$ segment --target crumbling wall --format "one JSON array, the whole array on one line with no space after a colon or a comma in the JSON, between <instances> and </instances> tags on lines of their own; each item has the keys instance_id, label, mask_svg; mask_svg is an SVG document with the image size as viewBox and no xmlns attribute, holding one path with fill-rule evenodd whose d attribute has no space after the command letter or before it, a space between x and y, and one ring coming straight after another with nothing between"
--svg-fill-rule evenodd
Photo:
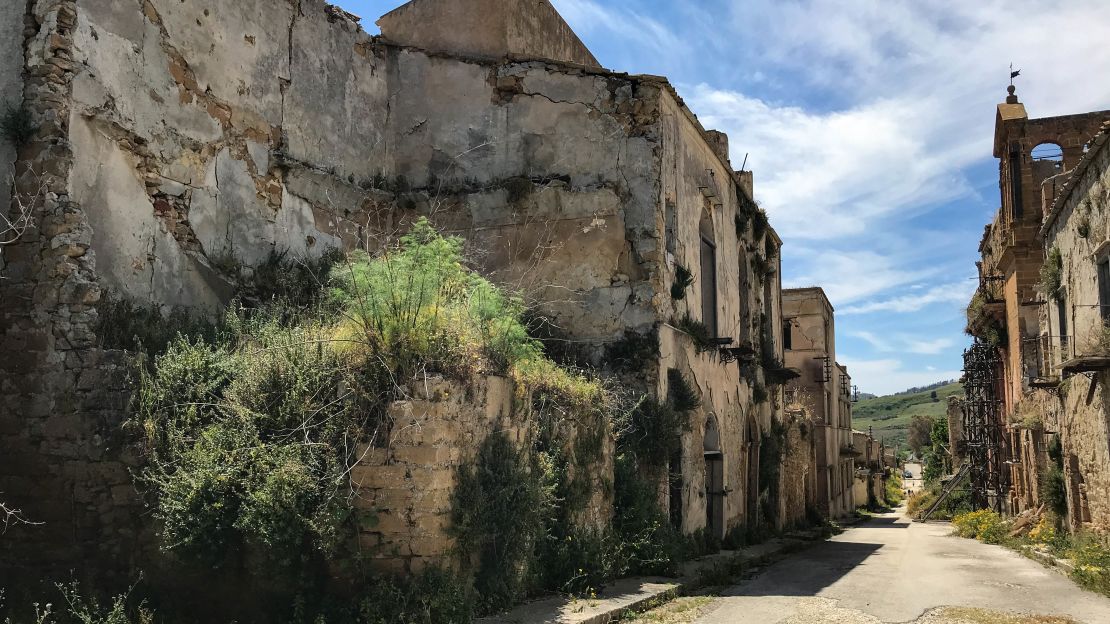
<instances>
[{"instance_id":1,"label":"crumbling wall","mask_svg":"<svg viewBox=\"0 0 1110 624\"><path fill-rule=\"evenodd\" d=\"M781 507L777 529L787 529L804 525L808 520L808 514L814 502L813 482L815 477L813 424L809 419L804 408L797 406L787 406L785 413L785 421L786 430L781 478Z\"/></svg>"},{"instance_id":2,"label":"crumbling wall","mask_svg":"<svg viewBox=\"0 0 1110 624\"><path fill-rule=\"evenodd\" d=\"M1110 151L1107 147L1108 135L1104 132L1093 139L1091 149L1066 185L1066 194L1058 198L1048 225L1044 228L1046 249L1059 248L1062 258L1062 285L1067 295L1074 356L1107 356L1103 322L1099 307L1085 304L1100 303L1097 263L1104 259L1110 221ZM1110 403L1106 387L1110 377L1104 370L1091 375L1073 375L1061 385L1062 405L1057 415L1046 409L1049 424L1056 420L1062 446L1070 521L1073 527L1093 526L1102 530L1110 530ZM1047 335L1060 336L1059 319L1054 307L1042 331Z\"/></svg>"},{"instance_id":3,"label":"crumbling wall","mask_svg":"<svg viewBox=\"0 0 1110 624\"><path fill-rule=\"evenodd\" d=\"M497 59L508 56L554 60L592 67L599 67L597 60L547 0L537 0L530 2L506 2L502 0L419 0L405 4L385 15L377 22L384 37L393 42L439 52L447 51Z\"/></svg>"},{"instance_id":4,"label":"crumbling wall","mask_svg":"<svg viewBox=\"0 0 1110 624\"><path fill-rule=\"evenodd\" d=\"M25 105L38 129L32 141L20 149L16 193L34 207L35 226L5 251L4 294L0 299L0 340L5 357L0 364L0 487L10 505L20 508L34 525L16 525L0 543L0 559L7 570L52 568L56 573L76 568L110 570L125 567L137 557L143 543L138 502L127 467L130 461L120 442L120 425L126 404L125 357L95 349L96 307L102 294L95 272L95 255L90 251L92 232L86 212L73 200L69 177L74 166L74 151L70 139L70 96L77 71L75 35L79 20L76 2L45 0L30 3L22 45L25 76Z\"/></svg>"},{"instance_id":5,"label":"crumbling wall","mask_svg":"<svg viewBox=\"0 0 1110 624\"><path fill-rule=\"evenodd\" d=\"M781 387L769 384L760 355L765 341L774 341L764 330L765 319L771 327L781 326L780 308L767 296L777 297L778 290L763 288L770 272L758 267L777 267L777 258L768 258L767 232L757 238L751 227L741 233L735 222L742 198L726 155L706 140L705 130L668 90L661 99L660 175L648 221L652 235L635 238L635 254L651 263L650 288L655 317L666 322L660 329L661 356L655 392L665 392L667 369L675 368L700 390L702 405L683 437L683 529L687 532L706 528L705 433L711 418L717 425L724 472L724 531L758 521L756 494L761 436L770 432L772 420L781 421L782 400ZM731 346L747 349L751 355L741 362L723 360L715 349L700 352L691 337L677 327L685 317L704 322L701 282L711 277L716 283L716 337L732 338ZM702 238L709 235L715 246L714 276L704 275L701 263ZM670 292L680 265L695 275L695 281L678 300ZM711 232L699 226L705 220Z\"/></svg>"}]
</instances>

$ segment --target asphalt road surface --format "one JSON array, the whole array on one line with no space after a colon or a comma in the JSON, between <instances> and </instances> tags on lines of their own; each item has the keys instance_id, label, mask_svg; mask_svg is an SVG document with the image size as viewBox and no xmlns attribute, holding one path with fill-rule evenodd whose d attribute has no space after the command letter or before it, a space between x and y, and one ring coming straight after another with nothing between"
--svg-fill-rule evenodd
<instances>
[{"instance_id":1,"label":"asphalt road surface","mask_svg":"<svg viewBox=\"0 0 1110 624\"><path fill-rule=\"evenodd\" d=\"M877 517L830 540L774 564L755 577L729 589L695 620L701 624L809 624L813 623L864 624L908 623L927 624L1059 623L1110 624L1110 599L1084 590L1064 576L1003 547L985 545L975 541L951 536L948 523L912 523L898 512ZM1012 618L1004 614L1044 616Z\"/></svg>"}]
</instances>

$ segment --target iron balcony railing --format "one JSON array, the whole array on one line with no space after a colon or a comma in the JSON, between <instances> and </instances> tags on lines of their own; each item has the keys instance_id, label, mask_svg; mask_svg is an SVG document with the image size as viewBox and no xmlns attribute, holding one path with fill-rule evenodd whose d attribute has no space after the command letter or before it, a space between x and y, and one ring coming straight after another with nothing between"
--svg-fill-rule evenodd
<instances>
[{"instance_id":1,"label":"iron balcony railing","mask_svg":"<svg viewBox=\"0 0 1110 624\"><path fill-rule=\"evenodd\" d=\"M1005 283L1003 275L985 275L981 274L979 278L979 290L985 303L1002 303L1004 300L1004 285Z\"/></svg>"},{"instance_id":2,"label":"iron balcony railing","mask_svg":"<svg viewBox=\"0 0 1110 624\"><path fill-rule=\"evenodd\" d=\"M1041 335L1037 337L1024 339L1022 343L1022 360L1026 378L1031 384L1059 382L1062 377L1061 372L1062 364L1075 356L1074 340L1070 337L1062 336Z\"/></svg>"}]
</instances>

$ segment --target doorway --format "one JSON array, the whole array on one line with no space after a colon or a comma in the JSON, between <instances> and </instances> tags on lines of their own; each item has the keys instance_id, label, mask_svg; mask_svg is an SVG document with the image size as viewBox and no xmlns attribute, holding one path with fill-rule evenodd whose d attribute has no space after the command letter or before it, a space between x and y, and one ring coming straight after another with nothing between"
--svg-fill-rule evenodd
<instances>
[{"instance_id":1,"label":"doorway","mask_svg":"<svg viewBox=\"0 0 1110 624\"><path fill-rule=\"evenodd\" d=\"M716 539L723 539L725 534L725 512L724 507L725 499L723 455L720 448L720 438L715 417L711 415L707 420L703 446L705 466L706 522L706 531L708 535Z\"/></svg>"}]
</instances>

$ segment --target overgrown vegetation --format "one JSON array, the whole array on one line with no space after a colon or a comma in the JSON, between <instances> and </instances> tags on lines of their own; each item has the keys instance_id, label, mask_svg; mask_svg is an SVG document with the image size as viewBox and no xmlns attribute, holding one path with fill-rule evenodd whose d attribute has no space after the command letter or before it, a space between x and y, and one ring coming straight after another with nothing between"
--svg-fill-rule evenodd
<instances>
[{"instance_id":1,"label":"overgrown vegetation","mask_svg":"<svg viewBox=\"0 0 1110 624\"><path fill-rule=\"evenodd\" d=\"M973 296L966 310L967 322L966 333L996 347L1002 347L1007 342L1007 330L1001 321L988 311L986 299L978 290Z\"/></svg>"},{"instance_id":2,"label":"overgrown vegetation","mask_svg":"<svg viewBox=\"0 0 1110 624\"><path fill-rule=\"evenodd\" d=\"M0 137L15 147L20 147L28 143L38 130L38 126L34 122L31 112L23 106L7 103L0 112Z\"/></svg>"},{"instance_id":3,"label":"overgrown vegetation","mask_svg":"<svg viewBox=\"0 0 1110 624\"><path fill-rule=\"evenodd\" d=\"M944 476L950 473L950 459L948 446L949 440L949 430L947 418L938 418L933 421L930 433L930 446L925 450L923 476L926 483L937 483Z\"/></svg>"},{"instance_id":4,"label":"overgrown vegetation","mask_svg":"<svg viewBox=\"0 0 1110 624\"><path fill-rule=\"evenodd\" d=\"M930 517L931 520L945 520L973 510L969 493L969 477L965 475L954 487L952 492ZM915 517L929 509L936 501L941 494L942 489L940 483L931 483L926 485L924 489L910 496L907 502L907 512L909 516Z\"/></svg>"},{"instance_id":5,"label":"overgrown vegetation","mask_svg":"<svg viewBox=\"0 0 1110 624\"><path fill-rule=\"evenodd\" d=\"M770 226L768 217L764 209L750 199L741 189L737 187L738 210L735 219L737 237L741 239L750 227L754 241L758 243Z\"/></svg>"},{"instance_id":6,"label":"overgrown vegetation","mask_svg":"<svg viewBox=\"0 0 1110 624\"><path fill-rule=\"evenodd\" d=\"M1065 517L1067 513L1066 487L1063 469L1063 451L1059 436L1053 436L1047 447L1048 454L1050 461L1039 483L1041 500L1043 500L1049 509L1059 517Z\"/></svg>"},{"instance_id":7,"label":"overgrown vegetation","mask_svg":"<svg viewBox=\"0 0 1110 624\"><path fill-rule=\"evenodd\" d=\"M461 240L441 237L423 220L396 246L373 257L359 252L341 261L265 278L271 289L254 291L210 330L170 338L164 351L141 364L130 425L147 460L140 476L159 520L162 549L203 566L248 569L271 586L315 574L350 555L342 547L356 530L348 471L357 459L355 449L384 438L392 425L383 408L416 376L434 372L465 381L490 372L513 377L522 396L530 396L541 426L533 447L518 451L498 435L487 440L473 467L460 472L459 497L481 501L481 508L456 506L463 560L477 565L474 588L444 581L452 575L431 571L403 583L382 578L369 583L380 590L337 621L390 622L467 621L475 595L479 611L501 607L536 588L554 589L553 567L529 567L528 562L549 547L549 538L574 539L570 534L553 535L552 527L573 527L566 512L588 494L589 465L598 461L614 407L601 383L555 365L525 330L523 303L462 266ZM130 344L144 347L159 341L138 338ZM577 545L562 552L583 553ZM410 588L424 585L424 596Z\"/></svg>"},{"instance_id":8,"label":"overgrown vegetation","mask_svg":"<svg viewBox=\"0 0 1110 624\"><path fill-rule=\"evenodd\" d=\"M114 596L108 604L103 604L96 598L83 592L79 584L75 580L68 583L55 583L60 601L35 602L23 609L5 604L4 590L0 589L0 616L4 617L3 624L18 624L24 622L32 622L36 624L151 624L154 620L154 613L141 601L131 599L131 591Z\"/></svg>"},{"instance_id":9,"label":"overgrown vegetation","mask_svg":"<svg viewBox=\"0 0 1110 624\"><path fill-rule=\"evenodd\" d=\"M674 327L686 333L691 339L698 353L702 353L711 351L717 348L714 335L713 337L708 327L703 321L692 318L688 313L682 317L671 322Z\"/></svg>"},{"instance_id":10,"label":"overgrown vegetation","mask_svg":"<svg viewBox=\"0 0 1110 624\"><path fill-rule=\"evenodd\" d=\"M884 501L887 506L892 507L896 507L902 503L904 499L903 481L900 472L893 469L884 483Z\"/></svg>"},{"instance_id":11,"label":"overgrown vegetation","mask_svg":"<svg viewBox=\"0 0 1110 624\"><path fill-rule=\"evenodd\" d=\"M675 277L670 289L671 297L676 301L685 299L687 289L695 282L695 277L691 271L681 264L675 264Z\"/></svg>"},{"instance_id":12,"label":"overgrown vegetation","mask_svg":"<svg viewBox=\"0 0 1110 624\"><path fill-rule=\"evenodd\" d=\"M1047 296L1054 300L1059 300L1063 292L1063 281L1062 272L1063 268L1062 255L1060 250L1057 246L1053 246L1049 251L1040 270L1040 281L1042 289Z\"/></svg>"},{"instance_id":13,"label":"overgrown vegetation","mask_svg":"<svg viewBox=\"0 0 1110 624\"><path fill-rule=\"evenodd\" d=\"M605 355L605 362L611 368L618 371L637 370L645 363L658 357L659 351L659 341L658 330L654 328L650 332L642 333L626 330L623 338L606 346Z\"/></svg>"}]
</instances>

